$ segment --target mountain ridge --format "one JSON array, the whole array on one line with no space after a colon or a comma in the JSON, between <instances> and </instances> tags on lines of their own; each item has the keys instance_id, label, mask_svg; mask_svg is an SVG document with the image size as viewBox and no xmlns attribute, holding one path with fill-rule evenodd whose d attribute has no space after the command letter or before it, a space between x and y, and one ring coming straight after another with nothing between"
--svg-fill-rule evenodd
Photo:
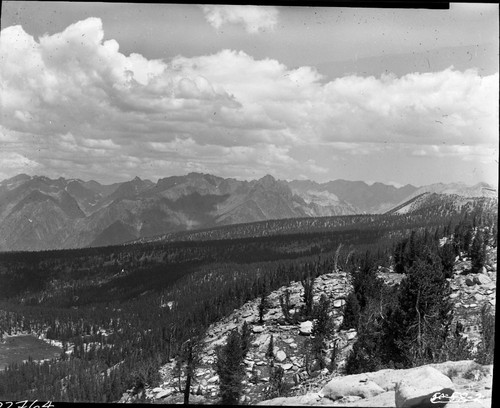
<instances>
[{"instance_id":1,"label":"mountain ridge","mask_svg":"<svg viewBox=\"0 0 500 408\"><path fill-rule=\"evenodd\" d=\"M249 181L193 172L183 176L170 176L153 181L137 177L126 182L104 185L94 180L69 179L21 174L0 182L0 250L32 250L85 247L91 245L110 245L172 232L194 230L219 226L292 218L336 216L362 214L391 214L404 208L410 212L432 204L434 207L440 199L447 204L441 208L453 208L451 201L470 202L486 197L496 197L496 190L484 182L469 187L462 183L438 183L418 188L410 184L398 187L377 182L370 185L362 181L335 180L323 183L307 180L280 181L269 174L259 179ZM404 206L407 202L422 194L433 197L432 203L421 201L418 208Z\"/></svg>"}]
</instances>

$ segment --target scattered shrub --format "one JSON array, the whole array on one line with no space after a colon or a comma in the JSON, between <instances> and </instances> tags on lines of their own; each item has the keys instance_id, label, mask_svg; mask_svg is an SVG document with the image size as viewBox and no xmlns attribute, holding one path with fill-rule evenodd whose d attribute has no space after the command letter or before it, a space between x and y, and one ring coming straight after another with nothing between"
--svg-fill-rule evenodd
<instances>
[{"instance_id":1,"label":"scattered shrub","mask_svg":"<svg viewBox=\"0 0 500 408\"><path fill-rule=\"evenodd\" d=\"M458 372L456 368L449 368L447 372L447 376L452 380L456 377L458 376Z\"/></svg>"},{"instance_id":2,"label":"scattered shrub","mask_svg":"<svg viewBox=\"0 0 500 408\"><path fill-rule=\"evenodd\" d=\"M484 305L481 311L481 318L480 322L481 330L481 343L479 344L477 353L475 361L480 364L484 365L489 364L493 364L494 354L495 338L495 319L493 314L489 305Z\"/></svg>"},{"instance_id":3,"label":"scattered shrub","mask_svg":"<svg viewBox=\"0 0 500 408\"><path fill-rule=\"evenodd\" d=\"M474 381L478 381L489 374L490 373L488 369L477 363L476 363L464 373L462 377L465 379Z\"/></svg>"},{"instance_id":4,"label":"scattered shrub","mask_svg":"<svg viewBox=\"0 0 500 408\"><path fill-rule=\"evenodd\" d=\"M270 386L267 393L267 398L274 398L283 396L286 388L286 383L284 379L284 370L281 366L277 366L273 368L273 370L270 379Z\"/></svg>"}]
</instances>

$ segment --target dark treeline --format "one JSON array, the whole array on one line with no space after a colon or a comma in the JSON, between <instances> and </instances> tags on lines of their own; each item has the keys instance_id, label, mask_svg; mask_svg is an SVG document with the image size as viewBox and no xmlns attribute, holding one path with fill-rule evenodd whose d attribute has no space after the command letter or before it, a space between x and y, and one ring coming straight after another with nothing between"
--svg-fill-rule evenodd
<instances>
[{"instance_id":1,"label":"dark treeline","mask_svg":"<svg viewBox=\"0 0 500 408\"><path fill-rule=\"evenodd\" d=\"M215 262L228 262L247 263L297 258L320 254L330 250L340 242L345 246L378 243L407 235L410 230L450 222L459 216L455 215L446 218L397 216L347 216L348 218L361 217L371 222L351 225L350 229L344 229L343 224L337 229L318 232L306 232L275 236L205 241L140 244L99 248L91 248L57 251L0 253L0 285L3 289L0 298L9 298L21 294L26 297L30 291L37 293L43 290L61 291L52 285L64 285L72 290L90 286L95 287L96 283L105 284L111 281L114 288L122 288L129 291L128 298L136 296L147 273L156 288L166 286L197 266ZM123 298L122 294L110 294L117 299ZM308 225L323 219L309 219Z\"/></svg>"},{"instance_id":2,"label":"dark treeline","mask_svg":"<svg viewBox=\"0 0 500 408\"><path fill-rule=\"evenodd\" d=\"M390 217L383 214L351 215L284 219L263 221L244 224L221 226L202 230L173 232L155 237L140 238L137 242L195 241L206 240L219 240L249 237L261 237L300 233L307 231L315 233L336 230L350 230L356 227L365 230L371 228L377 229L381 227L396 228L416 228L432 224L440 223L451 214L457 213L455 196L447 201L443 201L442 196L437 194L431 194L428 204L424 208L412 211L411 215L407 214L394 214L395 209ZM488 198L477 198L474 203L465 203L458 212L463 214L478 211L482 212L496 206L495 200Z\"/></svg>"},{"instance_id":3,"label":"dark treeline","mask_svg":"<svg viewBox=\"0 0 500 408\"><path fill-rule=\"evenodd\" d=\"M0 333L11 333L20 330L62 341L64 350L59 359L42 363L30 361L22 364L13 364L0 374L0 400L36 399L40 400L109 402L118 400L126 389L140 390L159 381L159 367L179 354L187 340L203 334L210 324L222 318L247 301L265 295L290 282L331 272L335 266L351 271L363 264L386 265L393 263L396 253L408 251L397 246L407 237L412 237L411 230L437 239L457 231L466 231L474 226L495 224L491 215L480 212L462 213L439 219L435 217L420 217L412 225L410 217L401 217L402 225L394 226L382 216L377 228L357 226L349 230L220 241L168 243L32 253L0 254L0 283L2 290L0 305ZM372 301L370 295L360 296L360 312L356 314L357 324L363 320ZM360 286L369 286L370 278L362 277ZM405 272L412 267L404 263ZM364 333L360 327L360 339Z\"/></svg>"}]
</instances>

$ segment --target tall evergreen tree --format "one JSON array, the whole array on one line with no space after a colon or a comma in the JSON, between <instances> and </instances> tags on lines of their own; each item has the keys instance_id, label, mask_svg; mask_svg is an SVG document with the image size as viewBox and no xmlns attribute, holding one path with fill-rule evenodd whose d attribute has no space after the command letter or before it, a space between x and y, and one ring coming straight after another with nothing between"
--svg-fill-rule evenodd
<instances>
[{"instance_id":1,"label":"tall evergreen tree","mask_svg":"<svg viewBox=\"0 0 500 408\"><path fill-rule=\"evenodd\" d=\"M481 268L485 265L486 261L486 246L484 238L483 232L478 228L473 240L470 250L472 272L479 272Z\"/></svg>"},{"instance_id":2,"label":"tall evergreen tree","mask_svg":"<svg viewBox=\"0 0 500 408\"><path fill-rule=\"evenodd\" d=\"M282 396L284 392L286 385L284 381L284 369L280 366L276 366L271 368L271 375L269 381L269 385L270 383L269 389L267 393L267 398L274 398Z\"/></svg>"},{"instance_id":3,"label":"tall evergreen tree","mask_svg":"<svg viewBox=\"0 0 500 408\"><path fill-rule=\"evenodd\" d=\"M275 355L274 354L274 338L273 334L271 334L269 344L265 356L270 360L274 360Z\"/></svg>"},{"instance_id":4,"label":"tall evergreen tree","mask_svg":"<svg viewBox=\"0 0 500 408\"><path fill-rule=\"evenodd\" d=\"M215 369L219 377L219 384L221 400L221 404L226 405L234 405L238 404L243 388L242 382L245 377L245 373L243 365L244 356L241 336L237 329L233 329L227 339L226 345L218 349L216 354L217 356Z\"/></svg>"},{"instance_id":5,"label":"tall evergreen tree","mask_svg":"<svg viewBox=\"0 0 500 408\"><path fill-rule=\"evenodd\" d=\"M483 364L492 364L494 357L495 335L495 318L490 306L488 305L484 305L481 310L481 341L479 345L476 359L478 363Z\"/></svg>"},{"instance_id":6,"label":"tall evergreen tree","mask_svg":"<svg viewBox=\"0 0 500 408\"><path fill-rule=\"evenodd\" d=\"M473 226L465 226L466 229L462 239L462 251L466 253L469 253L471 243L473 238L472 227Z\"/></svg>"},{"instance_id":7,"label":"tall evergreen tree","mask_svg":"<svg viewBox=\"0 0 500 408\"><path fill-rule=\"evenodd\" d=\"M260 296L260 301L258 305L259 320L259 324L263 324L264 315L267 311L269 307L269 306L265 293L262 293L261 298Z\"/></svg>"},{"instance_id":8,"label":"tall evergreen tree","mask_svg":"<svg viewBox=\"0 0 500 408\"><path fill-rule=\"evenodd\" d=\"M304 314L307 319L312 315L313 309L313 295L314 283L314 279L309 273L305 278L300 281L302 285L304 290L303 296L304 304Z\"/></svg>"},{"instance_id":9,"label":"tall evergreen tree","mask_svg":"<svg viewBox=\"0 0 500 408\"><path fill-rule=\"evenodd\" d=\"M294 319L290 315L290 292L287 288L284 293L284 296L282 293L279 297L280 306L285 320L288 323L294 323Z\"/></svg>"},{"instance_id":10,"label":"tall evergreen tree","mask_svg":"<svg viewBox=\"0 0 500 408\"><path fill-rule=\"evenodd\" d=\"M435 254L426 250L420 254L402 282L398 308L400 312L393 315L393 332L398 333L402 336L394 339L402 357L407 356L409 365L422 364L433 360L447 338L447 331L451 322L451 303L445 298L450 292L449 284L445 279L440 258Z\"/></svg>"},{"instance_id":11,"label":"tall evergreen tree","mask_svg":"<svg viewBox=\"0 0 500 408\"><path fill-rule=\"evenodd\" d=\"M243 357L244 358L248 352L250 348L252 340L252 333L250 327L246 321L245 321L242 326L241 333L241 343L242 347Z\"/></svg>"},{"instance_id":12,"label":"tall evergreen tree","mask_svg":"<svg viewBox=\"0 0 500 408\"><path fill-rule=\"evenodd\" d=\"M439 249L439 255L441 259L442 264L444 273L446 278L451 278L453 274L453 268L455 261L455 254L452 243L446 243Z\"/></svg>"},{"instance_id":13,"label":"tall evergreen tree","mask_svg":"<svg viewBox=\"0 0 500 408\"><path fill-rule=\"evenodd\" d=\"M314 317L315 317L311 334L313 335L312 342L312 350L317 363L320 369L326 368L325 355L325 351L327 348L327 343L330 339L334 331L334 326L332 317L330 315L330 303L325 294L322 294L318 305L315 309Z\"/></svg>"},{"instance_id":14,"label":"tall evergreen tree","mask_svg":"<svg viewBox=\"0 0 500 408\"><path fill-rule=\"evenodd\" d=\"M176 361L176 372L178 369L179 383L180 389L184 395L184 404L189 404L189 398L191 390L191 385L197 368L200 362L200 343L198 339L193 337L187 340L182 346ZM184 390L180 385L181 377L184 373L185 383Z\"/></svg>"},{"instance_id":15,"label":"tall evergreen tree","mask_svg":"<svg viewBox=\"0 0 500 408\"><path fill-rule=\"evenodd\" d=\"M361 311L357 297L354 292L350 292L347 296L343 314L343 320L340 329L343 330L353 329L357 329L360 312Z\"/></svg>"}]
</instances>

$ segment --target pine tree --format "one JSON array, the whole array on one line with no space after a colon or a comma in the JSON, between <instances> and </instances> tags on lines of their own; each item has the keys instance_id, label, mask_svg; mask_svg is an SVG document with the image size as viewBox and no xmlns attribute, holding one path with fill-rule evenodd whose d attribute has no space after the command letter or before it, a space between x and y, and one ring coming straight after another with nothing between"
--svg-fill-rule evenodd
<instances>
[{"instance_id":1,"label":"pine tree","mask_svg":"<svg viewBox=\"0 0 500 408\"><path fill-rule=\"evenodd\" d=\"M285 389L284 374L284 370L281 366L277 366L272 368L272 373L269 380L270 386L269 390L267 393L267 398L274 398L279 397L283 395Z\"/></svg>"},{"instance_id":2,"label":"pine tree","mask_svg":"<svg viewBox=\"0 0 500 408\"><path fill-rule=\"evenodd\" d=\"M250 327L246 321L245 321L242 326L241 337L242 350L243 354L243 358L245 357L249 350L251 345L252 339L252 333Z\"/></svg>"},{"instance_id":3,"label":"pine tree","mask_svg":"<svg viewBox=\"0 0 500 408\"><path fill-rule=\"evenodd\" d=\"M486 260L486 247L483 232L479 229L478 229L473 240L470 251L472 271L478 273L485 264Z\"/></svg>"},{"instance_id":4,"label":"pine tree","mask_svg":"<svg viewBox=\"0 0 500 408\"><path fill-rule=\"evenodd\" d=\"M290 315L289 311L291 306L290 305L290 291L286 288L284 295L280 295L279 298L280 305L284 318L287 323L293 323L294 321Z\"/></svg>"},{"instance_id":5,"label":"pine tree","mask_svg":"<svg viewBox=\"0 0 500 408\"><path fill-rule=\"evenodd\" d=\"M401 292L399 300L399 308L400 314L394 314L393 331L401 334L401 338L395 339L398 344L402 356L408 356L411 365L422 364L433 361L438 351L442 348L448 334L446 331L449 326L451 318L451 303L444 299L450 292L449 284L445 279L440 258L433 253L425 251L417 256L416 260L401 284ZM405 329L398 327L404 325Z\"/></svg>"},{"instance_id":6,"label":"pine tree","mask_svg":"<svg viewBox=\"0 0 500 408\"><path fill-rule=\"evenodd\" d=\"M245 376L243 364L243 350L241 336L239 332L235 328L229 335L225 346L217 349L216 371L219 377L219 384L221 400L221 404L226 405L234 405L238 404L243 388L242 382Z\"/></svg>"},{"instance_id":7,"label":"pine tree","mask_svg":"<svg viewBox=\"0 0 500 408\"><path fill-rule=\"evenodd\" d=\"M273 334L271 334L269 344L265 355L269 360L273 360L275 356L274 353L274 338Z\"/></svg>"},{"instance_id":8,"label":"pine tree","mask_svg":"<svg viewBox=\"0 0 500 408\"><path fill-rule=\"evenodd\" d=\"M338 268L338 263L341 247L342 249L342 243L340 243L337 248L334 257L334 270L336 273L339 269Z\"/></svg>"},{"instance_id":9,"label":"pine tree","mask_svg":"<svg viewBox=\"0 0 500 408\"><path fill-rule=\"evenodd\" d=\"M312 351L315 359L320 369L322 369L326 367L324 351L327 347L327 342L332 336L334 329L333 321L330 315L330 303L325 294L322 294L318 305L315 309L315 318L311 334L313 335L312 341Z\"/></svg>"},{"instance_id":10,"label":"pine tree","mask_svg":"<svg viewBox=\"0 0 500 408\"><path fill-rule=\"evenodd\" d=\"M331 309L330 301L327 296L323 292L318 303L314 310L313 316L315 320L313 325L312 334L315 335L328 335L332 332L333 328L333 323L332 319L330 315Z\"/></svg>"},{"instance_id":11,"label":"pine tree","mask_svg":"<svg viewBox=\"0 0 500 408\"><path fill-rule=\"evenodd\" d=\"M335 340L334 338L333 346L331 354L330 362L329 367L329 371L332 372L337 368L337 360L338 350L339 348L338 343L340 340L341 339L337 338Z\"/></svg>"},{"instance_id":12,"label":"pine tree","mask_svg":"<svg viewBox=\"0 0 500 408\"><path fill-rule=\"evenodd\" d=\"M340 327L341 330L356 329L358 323L360 312L360 308L359 303L357 297L354 292L350 292L346 299L346 303L344 307L343 319L342 323Z\"/></svg>"},{"instance_id":13,"label":"pine tree","mask_svg":"<svg viewBox=\"0 0 500 408\"><path fill-rule=\"evenodd\" d=\"M353 347L346 360L345 368L346 374L356 374L366 372L377 371L383 367L383 362L379 350L380 350L378 338L368 333L358 333L358 338Z\"/></svg>"},{"instance_id":14,"label":"pine tree","mask_svg":"<svg viewBox=\"0 0 500 408\"><path fill-rule=\"evenodd\" d=\"M463 327L461 323L457 321L454 333L446 339L445 347L443 347L440 360L453 361L467 360L471 360L473 356L472 350L474 345L472 341L463 336Z\"/></svg>"},{"instance_id":15,"label":"pine tree","mask_svg":"<svg viewBox=\"0 0 500 408\"><path fill-rule=\"evenodd\" d=\"M467 227L467 229L464 234L463 236L462 243L462 248L463 252L468 253L469 253L470 247L472 240L473 235L471 227Z\"/></svg>"},{"instance_id":16,"label":"pine tree","mask_svg":"<svg viewBox=\"0 0 500 408\"><path fill-rule=\"evenodd\" d=\"M452 243L446 243L439 249L439 255L441 259L442 264L444 273L446 278L451 278L453 275L453 268L455 261L455 254Z\"/></svg>"},{"instance_id":17,"label":"pine tree","mask_svg":"<svg viewBox=\"0 0 500 408\"><path fill-rule=\"evenodd\" d=\"M259 324L263 325L263 321L264 315L267 311L269 307L267 299L264 293L261 296L260 301L258 306L259 318Z\"/></svg>"},{"instance_id":18,"label":"pine tree","mask_svg":"<svg viewBox=\"0 0 500 408\"><path fill-rule=\"evenodd\" d=\"M481 310L481 341L478 348L476 360L479 364L492 364L494 357L495 335L495 318L490 306L488 305L484 305Z\"/></svg>"},{"instance_id":19,"label":"pine tree","mask_svg":"<svg viewBox=\"0 0 500 408\"><path fill-rule=\"evenodd\" d=\"M189 397L191 389L192 379L194 378L196 370L200 362L200 343L198 338L192 337L182 344L180 351L176 359L174 369L174 374L177 378L179 392L184 393L184 404L189 404ZM182 380L183 376L185 379L184 388L182 385Z\"/></svg>"},{"instance_id":20,"label":"pine tree","mask_svg":"<svg viewBox=\"0 0 500 408\"><path fill-rule=\"evenodd\" d=\"M184 404L189 404L189 399L191 388L191 383L194 376L196 368L199 362L198 355L195 351L197 348L193 340L189 339L186 344L184 350L184 356L186 364L186 383L184 391Z\"/></svg>"},{"instance_id":21,"label":"pine tree","mask_svg":"<svg viewBox=\"0 0 500 408\"><path fill-rule=\"evenodd\" d=\"M303 296L304 304L304 317L308 318L312 315L313 309L313 295L314 283L314 279L310 274L300 281L302 285L304 290Z\"/></svg>"}]
</instances>

